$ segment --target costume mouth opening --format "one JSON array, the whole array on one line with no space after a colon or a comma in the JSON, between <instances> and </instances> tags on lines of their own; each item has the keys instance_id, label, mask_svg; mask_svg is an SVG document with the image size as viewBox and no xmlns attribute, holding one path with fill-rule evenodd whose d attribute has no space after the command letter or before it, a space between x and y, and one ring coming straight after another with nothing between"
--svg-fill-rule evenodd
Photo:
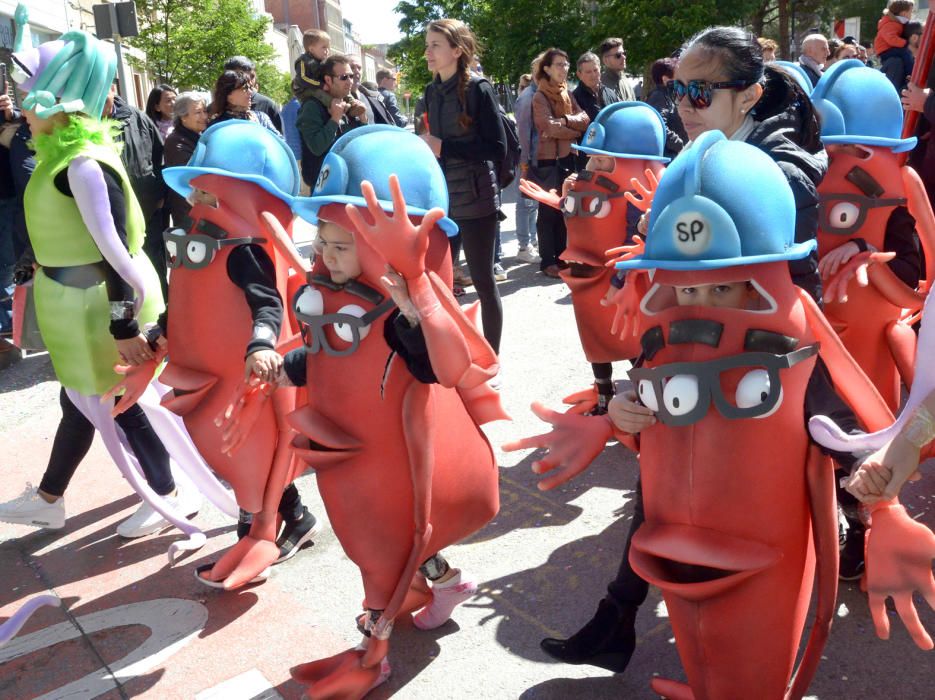
<instances>
[{"instance_id":1,"label":"costume mouth opening","mask_svg":"<svg viewBox=\"0 0 935 700\"><path fill-rule=\"evenodd\" d=\"M679 524L653 524L645 523L633 537L630 560L636 572L652 584L687 599L698 601L714 597L738 585L752 576L775 565L782 557L782 551L765 544L705 528Z\"/></svg>"}]
</instances>

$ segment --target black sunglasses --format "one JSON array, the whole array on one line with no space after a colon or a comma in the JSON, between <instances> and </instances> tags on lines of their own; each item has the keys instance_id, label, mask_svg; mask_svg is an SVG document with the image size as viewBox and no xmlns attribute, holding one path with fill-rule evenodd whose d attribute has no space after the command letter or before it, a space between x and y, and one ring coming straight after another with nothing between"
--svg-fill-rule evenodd
<instances>
[{"instance_id":1,"label":"black sunglasses","mask_svg":"<svg viewBox=\"0 0 935 700\"><path fill-rule=\"evenodd\" d=\"M353 73L346 73L344 74L331 76L334 78L338 80L345 81L349 80L353 77Z\"/></svg>"},{"instance_id":2,"label":"black sunglasses","mask_svg":"<svg viewBox=\"0 0 935 700\"><path fill-rule=\"evenodd\" d=\"M714 90L743 90L754 83L748 81L740 80L717 82L711 82L700 80L691 80L687 84L677 80L670 80L666 87L667 96L671 103L677 106L686 95L692 107L696 109L706 109L712 104Z\"/></svg>"}]
</instances>

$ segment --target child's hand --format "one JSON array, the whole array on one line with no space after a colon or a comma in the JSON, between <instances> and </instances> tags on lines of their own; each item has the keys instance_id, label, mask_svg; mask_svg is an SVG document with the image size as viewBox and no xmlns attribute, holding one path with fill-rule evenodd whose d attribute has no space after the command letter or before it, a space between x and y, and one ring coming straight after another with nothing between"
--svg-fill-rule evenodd
<instances>
[{"instance_id":1,"label":"child's hand","mask_svg":"<svg viewBox=\"0 0 935 700\"><path fill-rule=\"evenodd\" d=\"M407 318L411 326L416 326L419 322L419 314L409 295L407 282L392 266L386 265L386 275L381 277L381 282L403 315Z\"/></svg>"},{"instance_id":2,"label":"child's hand","mask_svg":"<svg viewBox=\"0 0 935 700\"><path fill-rule=\"evenodd\" d=\"M144 335L141 333L132 338L115 340L120 357L129 365L134 366L142 365L145 362L154 358L155 356Z\"/></svg>"},{"instance_id":3,"label":"child's hand","mask_svg":"<svg viewBox=\"0 0 935 700\"><path fill-rule=\"evenodd\" d=\"M826 280L838 272L839 267L848 261L860 252L858 245L853 241L849 241L827 253L819 260L818 269L822 279Z\"/></svg>"},{"instance_id":4,"label":"child's hand","mask_svg":"<svg viewBox=\"0 0 935 700\"><path fill-rule=\"evenodd\" d=\"M654 412L636 401L637 397L634 391L630 390L616 395L608 404L608 416L618 430L635 435L656 423Z\"/></svg>"},{"instance_id":5,"label":"child's hand","mask_svg":"<svg viewBox=\"0 0 935 700\"><path fill-rule=\"evenodd\" d=\"M651 206L642 214L638 222L637 226L637 230L640 235L645 238L648 233L649 218L651 211Z\"/></svg>"},{"instance_id":6,"label":"child's hand","mask_svg":"<svg viewBox=\"0 0 935 700\"><path fill-rule=\"evenodd\" d=\"M281 355L275 351L270 349L263 349L254 352L247 357L245 367L245 380L249 380L252 374L264 382L272 382L276 381L283 367L283 359Z\"/></svg>"},{"instance_id":7,"label":"child's hand","mask_svg":"<svg viewBox=\"0 0 935 700\"><path fill-rule=\"evenodd\" d=\"M572 173L563 181L562 188L562 197L566 196L578 178L577 173Z\"/></svg>"}]
</instances>

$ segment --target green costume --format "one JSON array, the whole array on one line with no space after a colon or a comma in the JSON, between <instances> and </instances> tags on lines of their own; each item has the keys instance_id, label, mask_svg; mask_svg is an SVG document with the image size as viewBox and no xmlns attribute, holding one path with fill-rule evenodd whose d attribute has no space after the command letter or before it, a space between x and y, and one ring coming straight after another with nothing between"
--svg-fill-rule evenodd
<instances>
[{"instance_id":1,"label":"green costume","mask_svg":"<svg viewBox=\"0 0 935 700\"><path fill-rule=\"evenodd\" d=\"M82 218L75 199L60 192L55 184L55 177L80 155L90 158L109 168L119 176L126 202L126 229L129 254L145 279L145 300L137 318L140 325L156 320L164 305L157 276L147 256L141 253L145 227L142 213L110 133L112 127L96 120L72 116L68 124L47 135L35 139L37 166L30 179L24 195L26 222L36 259L40 266L71 268L99 263L104 259ZM46 275L41 267L35 278L35 305L40 329L60 383L85 395L103 394L121 379L112 369L121 360L110 332L110 304L104 279L88 288L67 286Z\"/></svg>"}]
</instances>

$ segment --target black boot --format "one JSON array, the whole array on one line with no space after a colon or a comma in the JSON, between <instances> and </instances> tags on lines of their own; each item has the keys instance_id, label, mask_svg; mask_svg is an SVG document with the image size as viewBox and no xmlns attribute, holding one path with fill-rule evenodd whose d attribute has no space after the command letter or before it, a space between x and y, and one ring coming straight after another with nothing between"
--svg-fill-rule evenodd
<instances>
[{"instance_id":1,"label":"black boot","mask_svg":"<svg viewBox=\"0 0 935 700\"><path fill-rule=\"evenodd\" d=\"M237 536L238 540L243 539L249 532L251 528L253 520L253 514L240 508L237 526Z\"/></svg>"},{"instance_id":2,"label":"black boot","mask_svg":"<svg viewBox=\"0 0 935 700\"><path fill-rule=\"evenodd\" d=\"M583 628L566 640L547 638L539 642L542 649L551 657L568 664L590 664L618 673L624 672L635 648L635 617L638 607L632 604L618 605L605 597L599 604L596 614Z\"/></svg>"}]
</instances>

